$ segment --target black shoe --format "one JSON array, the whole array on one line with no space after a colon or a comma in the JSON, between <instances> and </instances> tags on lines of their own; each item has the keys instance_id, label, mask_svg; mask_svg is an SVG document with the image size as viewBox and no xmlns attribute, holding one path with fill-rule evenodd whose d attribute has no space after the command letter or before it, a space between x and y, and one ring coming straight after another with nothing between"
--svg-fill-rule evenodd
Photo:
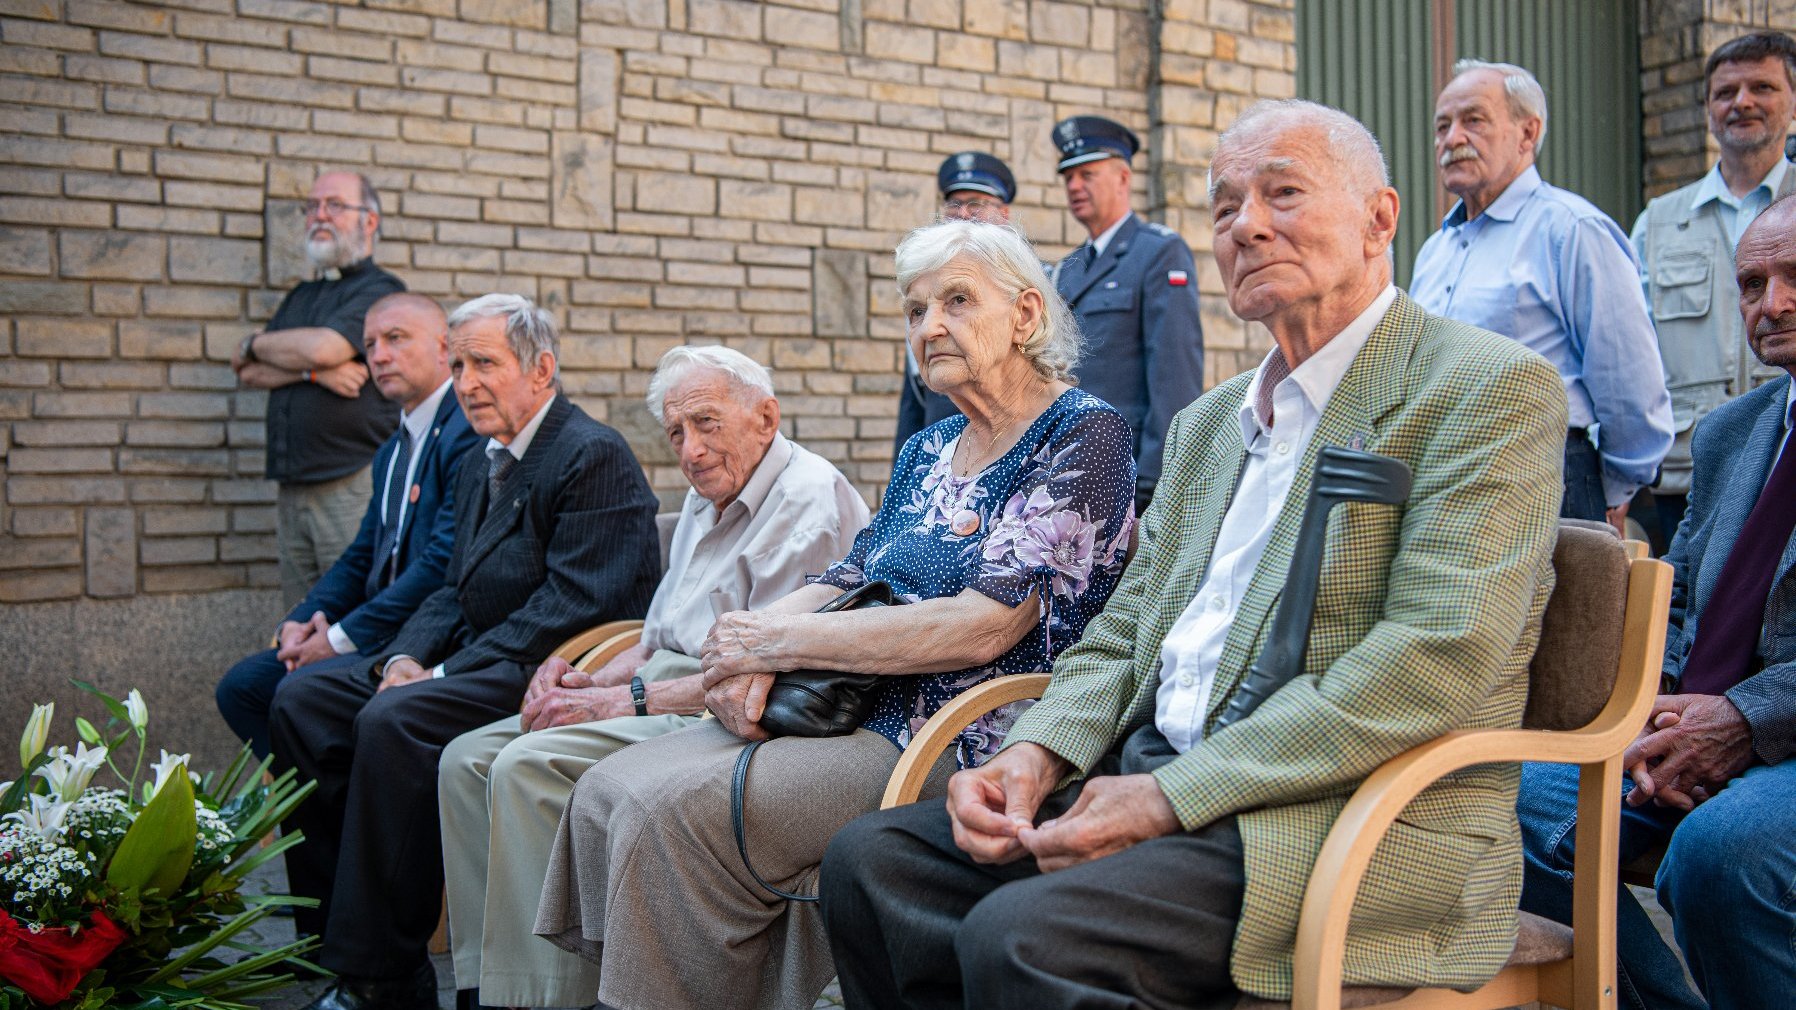
<instances>
[{"instance_id":1,"label":"black shoe","mask_svg":"<svg viewBox=\"0 0 1796 1010\"><path fill-rule=\"evenodd\" d=\"M343 975L308 1006L304 1010L437 1010L436 979L433 966L427 959L410 977L398 979L386 978L368 978Z\"/></svg>"},{"instance_id":2,"label":"black shoe","mask_svg":"<svg viewBox=\"0 0 1796 1010\"><path fill-rule=\"evenodd\" d=\"M457 989L456 994L455 1010L501 1010L501 1008L490 1007L479 1002L479 989Z\"/></svg>"}]
</instances>

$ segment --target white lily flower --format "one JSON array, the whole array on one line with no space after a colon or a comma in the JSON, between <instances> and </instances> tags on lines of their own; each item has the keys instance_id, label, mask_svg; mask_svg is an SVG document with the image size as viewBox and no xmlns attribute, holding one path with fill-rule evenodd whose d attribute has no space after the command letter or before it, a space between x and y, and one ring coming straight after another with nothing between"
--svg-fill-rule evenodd
<instances>
[{"instance_id":1,"label":"white lily flower","mask_svg":"<svg viewBox=\"0 0 1796 1010\"><path fill-rule=\"evenodd\" d=\"M131 725L140 732L147 726L148 716L147 705L138 689L132 688L129 692L124 702Z\"/></svg>"},{"instance_id":2,"label":"white lily flower","mask_svg":"<svg viewBox=\"0 0 1796 1010\"><path fill-rule=\"evenodd\" d=\"M187 765L190 759L190 754L172 755L165 750L161 750L160 759L152 765L150 770L155 774L151 791L151 797L158 793L173 774L187 774Z\"/></svg>"},{"instance_id":3,"label":"white lily flower","mask_svg":"<svg viewBox=\"0 0 1796 1010\"><path fill-rule=\"evenodd\" d=\"M53 718L55 706L54 702L43 705L34 705L33 711L27 722L21 739L20 748L21 767L28 765L36 756L42 752L47 742L51 722Z\"/></svg>"},{"instance_id":4,"label":"white lily flower","mask_svg":"<svg viewBox=\"0 0 1796 1010\"><path fill-rule=\"evenodd\" d=\"M90 749L85 743L78 743L76 751L72 757L63 746L50 750L51 761L37 769L34 774L44 778L50 785L53 792L63 801L72 802L84 792L99 769L105 762L108 752L104 746Z\"/></svg>"},{"instance_id":5,"label":"white lily flower","mask_svg":"<svg viewBox=\"0 0 1796 1010\"><path fill-rule=\"evenodd\" d=\"M31 794L28 798L28 806L7 814L0 820L17 825L21 830L52 842L60 840L63 830L63 823L73 804L39 794Z\"/></svg>"}]
</instances>

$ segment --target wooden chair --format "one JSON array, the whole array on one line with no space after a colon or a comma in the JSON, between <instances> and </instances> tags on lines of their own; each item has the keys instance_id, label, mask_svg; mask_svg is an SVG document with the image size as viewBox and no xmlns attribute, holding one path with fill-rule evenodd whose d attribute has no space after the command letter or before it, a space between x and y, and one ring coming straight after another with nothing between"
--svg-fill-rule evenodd
<instances>
[{"instance_id":1,"label":"wooden chair","mask_svg":"<svg viewBox=\"0 0 1796 1010\"><path fill-rule=\"evenodd\" d=\"M1615 1007L1615 893L1618 883L1621 756L1645 720L1657 689L1669 603L1672 570L1602 529L1563 522L1554 555L1557 578L1530 673L1530 700L1522 729L1456 731L1399 755L1376 770L1357 790L1333 827L1310 877L1297 936L1294 998L1289 1004L1246 996L1236 1010L1329 1010L1376 1005L1391 1010L1505 1008L1536 1001L1573 1010ZM1518 941L1509 963L1491 982L1474 992L1341 986L1342 956L1352 904L1375 847L1399 812L1428 785L1456 769L1492 762L1525 760L1571 763L1580 765L1574 895L1574 929L1522 912ZM890 780L882 807L913 802L937 757L968 724L997 706L1041 695L1047 674L1002 677L965 692L933 717L908 745Z\"/></svg>"}]
</instances>

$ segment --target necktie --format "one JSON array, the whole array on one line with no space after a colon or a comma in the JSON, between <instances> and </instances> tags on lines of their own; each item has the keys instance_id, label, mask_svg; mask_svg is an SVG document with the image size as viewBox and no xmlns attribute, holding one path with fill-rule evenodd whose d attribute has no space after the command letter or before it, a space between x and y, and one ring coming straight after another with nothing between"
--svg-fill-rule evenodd
<instances>
[{"instance_id":1,"label":"necktie","mask_svg":"<svg viewBox=\"0 0 1796 1010\"><path fill-rule=\"evenodd\" d=\"M1758 645L1768 595L1792 531L1796 529L1796 444L1787 445L1767 478L1754 507L1736 539L1697 626L1697 633L1680 680L1680 693L1719 695L1747 676Z\"/></svg>"},{"instance_id":2,"label":"necktie","mask_svg":"<svg viewBox=\"0 0 1796 1010\"><path fill-rule=\"evenodd\" d=\"M518 462L506 447L489 447L487 451L490 462L488 480L488 507L489 513L497 499L503 484Z\"/></svg>"},{"instance_id":3,"label":"necktie","mask_svg":"<svg viewBox=\"0 0 1796 1010\"><path fill-rule=\"evenodd\" d=\"M399 442L391 461L390 472L385 492L381 531L368 573L365 588L367 597L372 597L388 584L395 575L398 542L401 529L401 515L407 483L406 479L411 457L411 435L402 423L398 430Z\"/></svg>"}]
</instances>

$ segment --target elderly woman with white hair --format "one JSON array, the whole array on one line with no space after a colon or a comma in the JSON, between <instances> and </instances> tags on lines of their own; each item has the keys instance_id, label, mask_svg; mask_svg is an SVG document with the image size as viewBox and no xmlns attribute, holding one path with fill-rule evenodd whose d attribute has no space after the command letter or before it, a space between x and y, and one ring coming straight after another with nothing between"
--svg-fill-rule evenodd
<instances>
[{"instance_id":1,"label":"elderly woman with white hair","mask_svg":"<svg viewBox=\"0 0 1796 1010\"><path fill-rule=\"evenodd\" d=\"M845 556L807 586L764 608L722 614L702 649L707 706L718 718L632 747L597 764L582 777L562 819L535 932L600 964L599 1001L619 1008L762 1008L810 1006L835 972L817 906L775 895L814 891L817 865L832 834L855 816L876 808L886 780L915 728L957 693L994 676L1047 669L1101 608L1119 579L1134 518L1131 431L1117 410L1071 386L1078 347L1075 326L1025 238L1008 226L951 220L912 232L896 252L909 343L929 387L949 396L963 413L920 431L901 450L880 511ZM884 674L866 722L846 736L773 738L756 754L742 805L742 839L752 854L752 873L732 831L731 778L745 745L768 736L760 722L775 673L798 669ZM995 750L1009 722L1002 715L968 727L955 750L959 765L975 765ZM907 605L817 613L819 607L872 580L884 580Z\"/></svg>"}]
</instances>

